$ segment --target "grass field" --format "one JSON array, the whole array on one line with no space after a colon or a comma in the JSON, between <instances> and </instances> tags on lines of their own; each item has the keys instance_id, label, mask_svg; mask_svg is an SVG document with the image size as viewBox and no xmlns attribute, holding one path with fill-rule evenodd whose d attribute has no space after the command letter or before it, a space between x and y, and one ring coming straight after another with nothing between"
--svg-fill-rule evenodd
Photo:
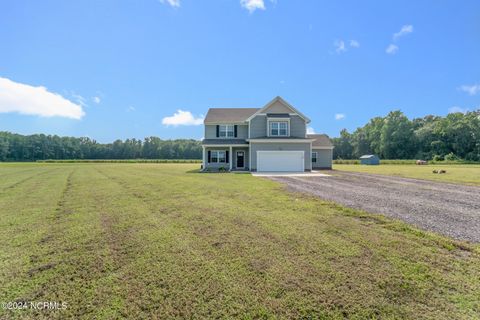
<instances>
[{"instance_id":1,"label":"grass field","mask_svg":"<svg viewBox=\"0 0 480 320\"><path fill-rule=\"evenodd\" d=\"M452 183L456 183L474 185L480 185L480 165L472 165L468 164L460 165L456 164L448 165L396 165L392 164L375 166L363 165L334 164L333 169L337 170L381 174L421 179L438 181ZM435 174L431 171L435 169L442 169L448 171L444 174Z\"/></svg>"},{"instance_id":2,"label":"grass field","mask_svg":"<svg viewBox=\"0 0 480 320\"><path fill-rule=\"evenodd\" d=\"M189 164L1 164L0 172L0 302L19 301L60 301L68 303L66 310L48 311L0 309L0 318L112 319L221 318L262 319L272 318L343 319L474 319L480 314L480 247L419 231L404 224L296 194L288 194L278 183L246 174L196 174L197 165Z\"/></svg>"}]
</instances>

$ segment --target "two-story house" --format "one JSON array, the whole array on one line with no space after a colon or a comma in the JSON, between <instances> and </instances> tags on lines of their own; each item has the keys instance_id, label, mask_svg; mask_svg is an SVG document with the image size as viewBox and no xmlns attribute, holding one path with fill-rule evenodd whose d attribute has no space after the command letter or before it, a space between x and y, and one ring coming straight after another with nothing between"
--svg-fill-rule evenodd
<instances>
[{"instance_id":1,"label":"two-story house","mask_svg":"<svg viewBox=\"0 0 480 320\"><path fill-rule=\"evenodd\" d=\"M205 130L203 144L203 169L217 169L254 171L263 172L298 172L309 171L313 169L331 169L333 145L327 135L313 135L307 134L307 126L310 121L307 117L280 97L276 97L262 108L210 108L204 120Z\"/></svg>"}]
</instances>

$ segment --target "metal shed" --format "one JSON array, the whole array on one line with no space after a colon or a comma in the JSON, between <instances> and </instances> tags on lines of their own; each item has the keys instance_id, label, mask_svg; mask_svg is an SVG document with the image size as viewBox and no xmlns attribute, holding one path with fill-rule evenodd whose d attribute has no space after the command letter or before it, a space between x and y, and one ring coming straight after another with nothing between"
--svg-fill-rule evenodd
<instances>
[{"instance_id":1,"label":"metal shed","mask_svg":"<svg viewBox=\"0 0 480 320\"><path fill-rule=\"evenodd\" d=\"M379 165L380 163L380 159L378 156L374 155L364 155L360 157L360 163L366 165Z\"/></svg>"}]
</instances>

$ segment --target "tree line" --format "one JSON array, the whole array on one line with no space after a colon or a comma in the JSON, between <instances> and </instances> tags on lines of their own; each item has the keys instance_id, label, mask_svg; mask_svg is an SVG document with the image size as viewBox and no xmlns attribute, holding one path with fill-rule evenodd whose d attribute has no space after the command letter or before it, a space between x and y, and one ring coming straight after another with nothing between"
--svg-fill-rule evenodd
<instances>
[{"instance_id":1,"label":"tree line","mask_svg":"<svg viewBox=\"0 0 480 320\"><path fill-rule=\"evenodd\" d=\"M334 159L355 159L365 154L377 154L383 159L399 159L452 160L461 159L471 161L480 161L480 110L463 113L451 113L444 117L431 115L410 120L400 111L393 111L384 117L376 117L370 120L365 126L358 128L351 134L345 128L340 132L340 136L332 139L334 146ZM201 159L202 155L201 141L190 139L163 140L158 137L148 137L143 140L137 139L116 140L112 143L103 144L86 137L62 137L55 135L36 134L32 135L23 135L6 132L0 132L0 161L31 161L51 159L63 160L78 159Z\"/></svg>"},{"instance_id":2,"label":"tree line","mask_svg":"<svg viewBox=\"0 0 480 320\"><path fill-rule=\"evenodd\" d=\"M189 139L163 140L157 137L148 137L143 140L137 139L116 140L112 143L103 144L86 137L74 138L76 137L62 137L55 135L33 134L35 135L23 135L6 132L0 132L0 161L31 161L51 159L63 160L78 159L137 159L141 158L146 159L201 159L202 155L201 141Z\"/></svg>"},{"instance_id":3,"label":"tree line","mask_svg":"<svg viewBox=\"0 0 480 320\"><path fill-rule=\"evenodd\" d=\"M459 159L471 161L480 161L480 110L463 113L451 113L444 117L431 115L410 120L400 111L393 111L384 117L376 117L370 120L365 126L358 128L351 134L345 128L340 132L340 136L332 139L334 146L334 159L355 159L365 154L375 154L384 159L396 159L455 160Z\"/></svg>"}]
</instances>

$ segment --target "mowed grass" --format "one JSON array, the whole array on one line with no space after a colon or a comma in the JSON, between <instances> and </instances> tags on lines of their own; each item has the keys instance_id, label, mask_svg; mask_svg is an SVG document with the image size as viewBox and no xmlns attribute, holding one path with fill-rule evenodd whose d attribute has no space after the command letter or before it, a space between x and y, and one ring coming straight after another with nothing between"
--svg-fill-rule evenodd
<instances>
[{"instance_id":1,"label":"mowed grass","mask_svg":"<svg viewBox=\"0 0 480 320\"><path fill-rule=\"evenodd\" d=\"M466 184L471 185L480 185L480 165L473 165L469 164L459 165L455 164L451 165L397 165L393 164L383 165L355 165L333 164L333 170L360 172L396 176L429 180L452 183ZM436 169L439 170L446 170L446 174L436 174L432 171Z\"/></svg>"},{"instance_id":2,"label":"mowed grass","mask_svg":"<svg viewBox=\"0 0 480 320\"><path fill-rule=\"evenodd\" d=\"M0 309L0 318L37 319L116 319L223 318L257 319L280 318L334 319L474 319L480 315L480 253L479 246L456 241L419 231L401 223L297 194L287 193L280 184L246 174L196 174L197 165L185 164L0 164L0 302L17 301L59 301L68 303L67 309L54 311L23 310L11 311Z\"/></svg>"}]
</instances>

